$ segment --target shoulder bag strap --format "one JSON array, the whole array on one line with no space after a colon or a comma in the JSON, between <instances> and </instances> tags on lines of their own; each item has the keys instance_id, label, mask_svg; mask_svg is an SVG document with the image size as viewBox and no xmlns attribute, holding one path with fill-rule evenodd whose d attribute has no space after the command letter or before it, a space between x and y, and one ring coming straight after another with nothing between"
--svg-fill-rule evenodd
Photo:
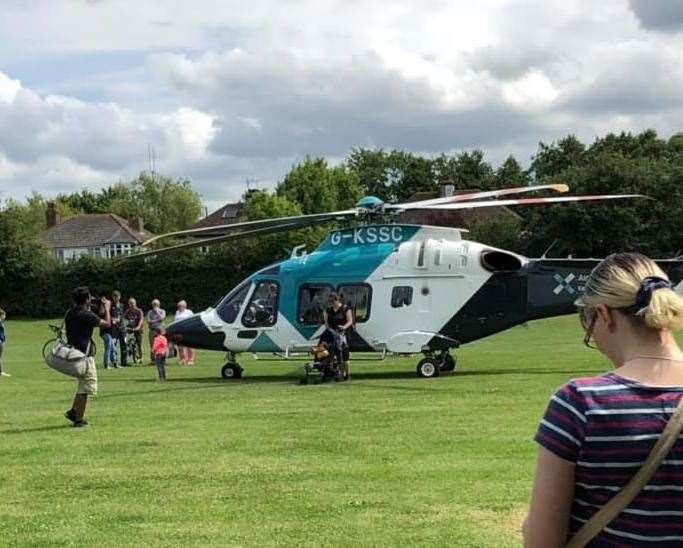
<instances>
[{"instance_id":1,"label":"shoulder bag strap","mask_svg":"<svg viewBox=\"0 0 683 548\"><path fill-rule=\"evenodd\" d=\"M679 434L683 429L683 396L682 396L674 413L644 463L635 475L623 489L611 499L587 522L581 528L571 539L565 548L582 548L599 533L620 513L625 509L648 483L664 459L678 439Z\"/></svg>"}]
</instances>

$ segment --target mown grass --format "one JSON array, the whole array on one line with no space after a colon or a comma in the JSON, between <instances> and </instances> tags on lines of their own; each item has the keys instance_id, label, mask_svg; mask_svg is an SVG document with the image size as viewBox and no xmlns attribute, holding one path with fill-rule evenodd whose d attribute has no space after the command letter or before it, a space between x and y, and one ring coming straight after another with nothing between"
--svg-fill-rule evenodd
<instances>
[{"instance_id":1,"label":"mown grass","mask_svg":"<svg viewBox=\"0 0 683 548\"><path fill-rule=\"evenodd\" d=\"M577 319L571 317L532 323L459 349L457 373L428 380L415 378L416 357L391 358L383 362L354 360L352 383L299 386L300 363L242 356L247 378L235 382L218 378L222 355L200 351L195 368L170 365L167 384L157 383L153 366L100 371L100 394L89 403L89 429L71 429L61 415L70 405L75 382L46 368L39 354L48 334L47 321L9 321L5 368L14 376L0 380L0 545L15 546L446 546L518 546L531 483L536 447L531 439L551 391L569 378L598 373L608 367L603 357L582 347Z\"/></svg>"}]
</instances>

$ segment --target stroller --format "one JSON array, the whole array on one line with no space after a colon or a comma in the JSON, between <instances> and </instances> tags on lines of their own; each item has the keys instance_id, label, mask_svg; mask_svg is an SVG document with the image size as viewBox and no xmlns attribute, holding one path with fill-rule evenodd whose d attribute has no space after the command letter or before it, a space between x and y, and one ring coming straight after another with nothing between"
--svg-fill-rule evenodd
<instances>
[{"instance_id":1,"label":"stroller","mask_svg":"<svg viewBox=\"0 0 683 548\"><path fill-rule=\"evenodd\" d=\"M342 377L341 365L343 360L343 351L347 343L345 335L341 332L328 329L322 334L318 346L312 347L311 352L314 360L304 366L305 375L301 380L301 384L309 384L311 381L323 384L326 380L333 379L338 382Z\"/></svg>"}]
</instances>

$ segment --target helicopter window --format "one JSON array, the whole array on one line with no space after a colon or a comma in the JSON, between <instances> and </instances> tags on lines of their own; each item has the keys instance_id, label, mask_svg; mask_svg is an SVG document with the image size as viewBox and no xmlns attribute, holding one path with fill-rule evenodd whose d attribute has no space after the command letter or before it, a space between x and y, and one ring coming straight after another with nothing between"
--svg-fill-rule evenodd
<instances>
[{"instance_id":1,"label":"helicopter window","mask_svg":"<svg viewBox=\"0 0 683 548\"><path fill-rule=\"evenodd\" d=\"M407 306L411 305L412 301L413 289L411 286L397 286L392 289L391 302L391 307L396 308Z\"/></svg>"},{"instance_id":2,"label":"helicopter window","mask_svg":"<svg viewBox=\"0 0 683 548\"><path fill-rule=\"evenodd\" d=\"M339 285L338 292L343 303L344 303L352 309L355 323L361 323L367 321L370 315L371 299L372 292L371 287L367 284L352 284L348 285Z\"/></svg>"},{"instance_id":3,"label":"helicopter window","mask_svg":"<svg viewBox=\"0 0 683 548\"><path fill-rule=\"evenodd\" d=\"M247 306L242 316L242 322L244 326L252 328L255 327L269 327L276 323L277 317L279 294L279 285L273 281L261 281L257 285Z\"/></svg>"},{"instance_id":4,"label":"helicopter window","mask_svg":"<svg viewBox=\"0 0 683 548\"><path fill-rule=\"evenodd\" d=\"M328 301L328 296L333 290L332 285L320 284L306 284L301 287L299 294L298 318L300 323L307 325L320 325L324 323L324 311Z\"/></svg>"},{"instance_id":5,"label":"helicopter window","mask_svg":"<svg viewBox=\"0 0 683 548\"><path fill-rule=\"evenodd\" d=\"M236 320L243 303L247 296L251 284L247 281L230 292L216 308L217 313L220 318L227 323L232 323Z\"/></svg>"}]
</instances>

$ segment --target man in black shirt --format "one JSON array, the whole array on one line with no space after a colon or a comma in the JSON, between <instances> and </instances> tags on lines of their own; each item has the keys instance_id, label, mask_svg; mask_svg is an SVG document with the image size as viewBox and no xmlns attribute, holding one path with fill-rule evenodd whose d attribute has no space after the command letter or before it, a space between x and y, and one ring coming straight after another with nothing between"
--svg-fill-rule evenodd
<instances>
[{"instance_id":1,"label":"man in black shirt","mask_svg":"<svg viewBox=\"0 0 683 548\"><path fill-rule=\"evenodd\" d=\"M86 371L84 375L78 378L78 386L71 409L65 413L66 418L72 422L74 427L88 426L88 422L84 418L88 395L97 393L97 375L94 358L90 356L90 343L94 329L98 327L107 329L111 326L111 302L105 298L101 299L104 310L104 318L101 319L91 311L91 296L88 287L77 287L73 293L74 306L66 313L65 320L67 343L77 349L86 354Z\"/></svg>"}]
</instances>

